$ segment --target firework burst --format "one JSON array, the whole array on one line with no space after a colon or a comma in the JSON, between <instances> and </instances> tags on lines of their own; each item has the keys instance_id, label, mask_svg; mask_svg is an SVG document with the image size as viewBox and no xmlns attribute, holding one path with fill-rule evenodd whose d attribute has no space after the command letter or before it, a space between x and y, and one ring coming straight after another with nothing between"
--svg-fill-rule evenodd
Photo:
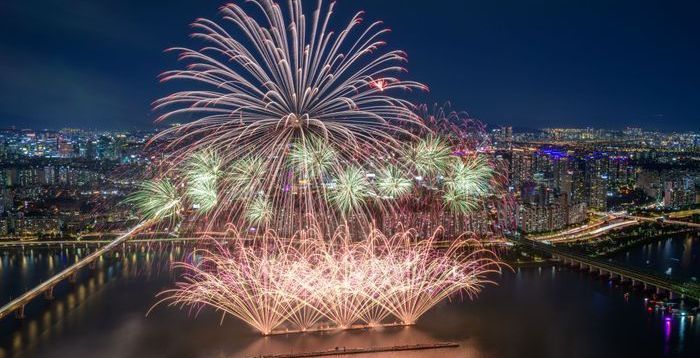
<instances>
[{"instance_id":1,"label":"firework burst","mask_svg":"<svg viewBox=\"0 0 700 358\"><path fill-rule=\"evenodd\" d=\"M139 209L144 220L155 222L167 220L174 220L180 215L182 208L182 199L180 194L172 183L166 179L144 181L140 186L139 190L127 198L126 202L134 205Z\"/></svg>"},{"instance_id":2,"label":"firework burst","mask_svg":"<svg viewBox=\"0 0 700 358\"><path fill-rule=\"evenodd\" d=\"M380 173L376 183L378 193L389 199L401 198L411 192L413 188L413 180L409 178L407 173L403 171L398 167L393 165L389 165L379 171Z\"/></svg>"},{"instance_id":3,"label":"firework burst","mask_svg":"<svg viewBox=\"0 0 700 358\"><path fill-rule=\"evenodd\" d=\"M363 170L357 167L351 167L339 173L340 175L336 178L334 183L335 188L331 191L330 200L343 214L348 214L365 204L370 192L370 185L367 179L366 174Z\"/></svg>"},{"instance_id":4,"label":"firework burst","mask_svg":"<svg viewBox=\"0 0 700 358\"><path fill-rule=\"evenodd\" d=\"M415 169L418 174L422 176L438 174L445 170L449 161L452 156L452 152L448 143L440 137L430 134L427 138L421 139L415 143L409 145L405 153L405 157Z\"/></svg>"},{"instance_id":5,"label":"firework burst","mask_svg":"<svg viewBox=\"0 0 700 358\"><path fill-rule=\"evenodd\" d=\"M483 128L461 114L437 107L432 113L425 107L416 108L397 96L401 91L425 88L421 84L397 78L404 71L405 53L387 49L381 38L386 31L379 22L362 25L360 12L340 31L333 32L331 17L333 6L320 1L311 15L307 17L299 0L290 0L286 9L271 0L251 0L244 5L228 4L221 9L222 22L200 19L193 24L194 38L206 44L201 49L175 48L186 69L164 72L163 82L185 81L198 90L176 92L155 102L155 109L163 113L159 121L187 118L189 122L162 132L150 143L168 154L161 173L178 188L186 188L182 204L186 211L207 216L208 229L231 222L240 227L256 228L262 224L286 235L309 226L308 217L312 217L330 234L339 225L352 222L364 227L381 218L389 218L385 230L406 219L401 216L418 206L422 213L431 212L418 221L427 223L443 210L462 216L459 221L468 221L467 214L489 210L490 193L495 191L493 166L479 151L484 146ZM451 227L448 223L438 223L426 228L426 233L440 225ZM414 199L412 207L404 207L410 197Z\"/></svg>"},{"instance_id":6,"label":"firework burst","mask_svg":"<svg viewBox=\"0 0 700 358\"><path fill-rule=\"evenodd\" d=\"M163 291L161 303L190 308L192 312L198 312L206 306L241 319L265 335L285 330L306 331L331 326L331 329L348 329L357 325L372 326L390 323L392 319L407 325L414 324L424 313L444 299L458 295L475 296L488 281L486 274L500 272L502 266L494 253L483 248L477 240L462 238L448 242L438 242L439 231L429 238L418 240L413 230L404 230L389 237L374 229L361 241L352 240L348 231L341 227L331 238L326 238L318 228L302 231L287 239L278 237L272 232L266 233L262 239L252 244L240 236L214 243L215 248L197 250L190 261L177 263L176 267L185 271L182 281L173 290Z\"/></svg>"},{"instance_id":7,"label":"firework burst","mask_svg":"<svg viewBox=\"0 0 700 358\"><path fill-rule=\"evenodd\" d=\"M384 50L386 43L380 39L387 31L380 22L364 24L359 12L338 33L331 30L333 6L320 1L311 15L307 16L300 0L291 0L285 9L272 0L251 0L244 5L228 4L221 8L222 22L199 18L192 26L196 30L192 37L206 44L201 49L175 48L180 60L187 63L186 69L165 72L161 77L163 82L186 81L200 89L176 92L155 102L155 110L163 112L158 121L187 118L196 119L162 132L151 142L164 146L173 167L181 167L203 152L216 159L216 164L196 159L196 172L227 171L232 173L217 180L196 178L191 198L198 208L215 217L245 225L245 207L259 195L263 195L279 214L279 227L287 231L299 225L294 218L312 214L317 217L327 217L332 228L334 216L347 216L362 199L354 191L350 197L325 191L328 178L341 180L355 173L345 173L347 166L365 167L381 164L382 159L402 150L401 140L414 137L413 132L424 125L409 102L394 96L402 91L426 88L420 83L402 80L396 76L404 72L405 53L395 50ZM336 209L330 208L323 199L333 197ZM226 197L214 200L214 195Z\"/></svg>"},{"instance_id":8,"label":"firework burst","mask_svg":"<svg viewBox=\"0 0 700 358\"><path fill-rule=\"evenodd\" d=\"M381 37L387 32L378 21L364 26L359 13L337 33L330 29L333 6L320 1L309 17L298 0L289 0L285 9L272 0L248 0L244 5L228 4L221 9L222 22L200 19L193 24L195 39L205 43L201 49L175 48L186 68L163 73L163 82L186 81L196 90L178 91L155 102L155 109L163 113L159 121L187 119L187 123L163 131L149 144L165 153L160 174L129 199L151 221L184 219L189 213L206 220L187 220L188 225L206 225L206 232L214 232L221 225L243 228L234 235L195 250L190 259L174 266L185 273L175 289L163 292L161 303L190 308L195 314L207 306L242 320L265 335L285 329L304 331L330 326L337 328L381 325L393 320L412 325L429 309L448 297L475 295L488 280L485 275L502 269L497 257L474 239L498 231L499 171L488 157L488 144L481 126L465 115L440 108L430 113L395 96L405 90L424 89L423 85L398 78L406 58L402 51L386 50Z\"/></svg>"}]
</instances>

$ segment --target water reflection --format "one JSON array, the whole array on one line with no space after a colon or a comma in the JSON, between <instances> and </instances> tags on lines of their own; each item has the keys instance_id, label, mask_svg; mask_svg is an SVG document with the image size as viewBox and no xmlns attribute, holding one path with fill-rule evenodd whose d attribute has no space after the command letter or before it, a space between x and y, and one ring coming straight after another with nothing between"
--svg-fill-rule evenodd
<instances>
[{"instance_id":1,"label":"water reflection","mask_svg":"<svg viewBox=\"0 0 700 358\"><path fill-rule=\"evenodd\" d=\"M207 310L196 318L174 308L159 307L147 318L145 313L155 301L154 294L173 284L169 266L172 261L183 259L189 247L162 245L129 245L98 261L94 269L84 269L76 283L57 287L55 301L36 300L25 321L6 320L0 323L0 358L18 355L54 357L77 356L115 356L232 357L301 351L453 341L460 342L460 348L432 351L373 354L366 357L522 357L525 352L530 356L544 357L635 356L693 356L699 352L700 332L692 316L682 318L654 308L643 296L614 280L567 268L547 266L531 268L520 268L496 278L500 286L487 288L476 301L445 302L431 311L414 327L385 329L381 331L352 331L268 337L263 338L237 320L229 317L222 322L220 315ZM0 253L2 261L0 296L17 295L24 286L30 286L93 251L89 248L76 249L62 248ZM621 254L617 259L635 259L642 266L646 257L683 256L680 266L692 272L698 264L691 251L699 246L684 238L670 244L656 243L633 249L629 255ZM18 283L6 284L6 278L25 270L30 270ZM684 263L688 250L692 258L688 264Z\"/></svg>"},{"instance_id":2,"label":"water reflection","mask_svg":"<svg viewBox=\"0 0 700 358\"><path fill-rule=\"evenodd\" d=\"M73 320L80 320L85 312L83 303L102 291L104 287L111 282L137 276L141 279L147 280L154 275L159 275L168 271L171 260L182 259L184 251L180 248L174 248L170 245L146 246L132 246L126 245L122 249L98 260L93 270L83 268L76 283L62 283L54 290L56 299L48 301L40 297L27 306L27 319L23 320L8 319L0 322L0 358L12 356L31 348L53 336L60 336L67 317ZM36 250L7 250L0 253L1 276L0 295L3 303L19 295L29 287L34 286L92 252L94 248L61 249L47 248L40 252ZM153 255L165 256L168 260L153 261ZM4 334L11 331L10 335ZM7 342L6 337L11 337Z\"/></svg>"},{"instance_id":3,"label":"water reflection","mask_svg":"<svg viewBox=\"0 0 700 358\"><path fill-rule=\"evenodd\" d=\"M690 234L680 237L675 237L663 239L656 242L630 248L628 251L614 255L613 259L629 265L637 266L656 271L661 274L669 274L673 277L689 279L693 277L697 279L700 274L700 239L694 234Z\"/></svg>"},{"instance_id":4,"label":"water reflection","mask_svg":"<svg viewBox=\"0 0 700 358\"><path fill-rule=\"evenodd\" d=\"M683 249L681 262L681 266L685 268L687 268L691 266L691 260L693 256L692 248L693 244L693 240L694 241L692 237L686 237L683 241Z\"/></svg>"}]
</instances>

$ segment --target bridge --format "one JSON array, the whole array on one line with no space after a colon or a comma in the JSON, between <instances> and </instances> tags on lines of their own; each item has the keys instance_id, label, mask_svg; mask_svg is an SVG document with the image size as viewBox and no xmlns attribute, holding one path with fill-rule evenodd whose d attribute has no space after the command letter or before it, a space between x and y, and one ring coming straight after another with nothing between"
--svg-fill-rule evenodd
<instances>
[{"instance_id":1,"label":"bridge","mask_svg":"<svg viewBox=\"0 0 700 358\"><path fill-rule=\"evenodd\" d=\"M14 312L18 318L23 318L24 314L25 306L35 298L41 295L52 299L54 287L65 279L75 278L80 269L90 264L119 245L125 242L146 225L144 223L136 226L127 232L67 268L6 304L0 307L0 319Z\"/></svg>"},{"instance_id":2,"label":"bridge","mask_svg":"<svg viewBox=\"0 0 700 358\"><path fill-rule=\"evenodd\" d=\"M665 216L655 217L641 216L631 215L626 212L610 212L608 213L593 211L594 214L604 217L615 218L622 218L627 219L636 220L640 222L649 222L661 224L666 225L672 225L685 226L693 228L700 228L700 223L671 219L670 218L671 217L675 218L682 217L681 214L690 213L695 213L694 209L693 211L679 212L669 214L669 218L664 217Z\"/></svg>"},{"instance_id":3,"label":"bridge","mask_svg":"<svg viewBox=\"0 0 700 358\"><path fill-rule=\"evenodd\" d=\"M563 231L555 233L542 235L536 235L528 236L528 239L535 241L546 242L555 244L585 241L591 240L605 235L611 231L620 230L632 226L639 225L638 221L633 219L617 218L611 218L609 219L596 221Z\"/></svg>"},{"instance_id":4,"label":"bridge","mask_svg":"<svg viewBox=\"0 0 700 358\"><path fill-rule=\"evenodd\" d=\"M6 241L0 241L0 248L6 249L13 248L31 248L65 246L103 246L111 243L115 240L105 240L101 239L99 240L28 240L22 241L18 240ZM158 238L132 239L127 242L136 244L143 243L152 243L156 242L163 243L183 243L201 240L201 238L191 237L171 237L165 238L158 237Z\"/></svg>"},{"instance_id":5,"label":"bridge","mask_svg":"<svg viewBox=\"0 0 700 358\"><path fill-rule=\"evenodd\" d=\"M81 241L73 240L46 240L18 241L14 241L0 241L0 249L33 248L62 247L66 246L73 247L84 247L101 246L109 244L114 240L85 240ZM127 242L123 241L119 243L138 244L165 243L170 243L181 244L202 241L204 237L172 237L168 238L154 237L156 238L136 239L133 238ZM499 246L507 244L507 240L497 239L492 239L488 240L481 240L480 244L486 246ZM241 237L210 236L218 241L222 242L241 239L250 241L256 239L253 237ZM434 243L435 247L442 248L447 248L454 242L451 240L441 240Z\"/></svg>"},{"instance_id":6,"label":"bridge","mask_svg":"<svg viewBox=\"0 0 700 358\"><path fill-rule=\"evenodd\" d=\"M623 217L636 220L650 222L654 222L659 223L665 225L676 225L685 226L693 228L700 228L700 223L696 223L684 221L668 219L663 217L656 218L637 216L623 215Z\"/></svg>"},{"instance_id":7,"label":"bridge","mask_svg":"<svg viewBox=\"0 0 700 358\"><path fill-rule=\"evenodd\" d=\"M663 225L670 225L686 227L692 230L700 228L700 224L691 222L671 219L664 217L647 217L630 215L625 212L616 212L608 213L604 212L592 211L593 214L599 216L600 218L573 228L553 233L528 235L527 238L531 240L555 244L589 241L603 236L607 234L611 231L615 231L634 226L647 222ZM668 217L681 217L671 213ZM694 213L697 211L687 211L683 213Z\"/></svg>"},{"instance_id":8,"label":"bridge","mask_svg":"<svg viewBox=\"0 0 700 358\"><path fill-rule=\"evenodd\" d=\"M675 279L653 272L622 265L617 263L587 256L568 250L550 245L540 242L524 239L514 239L513 241L531 249L547 254L554 258L566 264L576 265L580 268L595 272L596 270L601 275L607 274L610 278L619 277L621 282L630 281L633 286L640 284L645 288L655 288L658 293L667 292L670 299L679 294L682 298L689 298L700 302L700 285L694 282Z\"/></svg>"}]
</instances>

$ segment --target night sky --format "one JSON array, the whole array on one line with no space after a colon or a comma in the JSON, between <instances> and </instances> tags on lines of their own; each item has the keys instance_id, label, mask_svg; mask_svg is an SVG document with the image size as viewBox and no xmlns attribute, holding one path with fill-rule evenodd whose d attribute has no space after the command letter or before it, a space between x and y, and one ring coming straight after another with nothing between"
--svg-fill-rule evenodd
<instances>
[{"instance_id":1,"label":"night sky","mask_svg":"<svg viewBox=\"0 0 700 358\"><path fill-rule=\"evenodd\" d=\"M393 31L387 38L391 48L407 50L409 58L407 78L428 84L431 92L418 96L420 101L429 103L450 101L453 108L464 110L489 124L531 128L548 127L586 127L623 128L630 125L663 130L698 130L700 97L700 1L587 0L507 1L427 0L339 0L334 18L336 27L344 26L356 10L367 10L366 20L383 20ZM43 128L77 127L95 129L148 128L153 122L150 103L172 89L157 82L156 76L163 70L175 68L174 54L162 53L166 47L188 44L189 23L197 17L216 18L221 1L91 0L0 0L0 127ZM306 2L307 7L315 5L315 0Z\"/></svg>"}]
</instances>

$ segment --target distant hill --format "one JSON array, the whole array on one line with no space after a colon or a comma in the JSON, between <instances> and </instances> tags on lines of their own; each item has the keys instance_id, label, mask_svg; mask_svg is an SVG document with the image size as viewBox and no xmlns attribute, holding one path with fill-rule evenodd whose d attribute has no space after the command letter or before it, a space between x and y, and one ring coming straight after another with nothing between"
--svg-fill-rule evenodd
<instances>
[{"instance_id":1,"label":"distant hill","mask_svg":"<svg viewBox=\"0 0 700 358\"><path fill-rule=\"evenodd\" d=\"M513 129L513 133L541 133L544 132L540 129L533 128L527 127L517 127L513 126L512 129ZM495 125L487 124L487 130L491 131L489 130L505 127L504 125Z\"/></svg>"}]
</instances>

